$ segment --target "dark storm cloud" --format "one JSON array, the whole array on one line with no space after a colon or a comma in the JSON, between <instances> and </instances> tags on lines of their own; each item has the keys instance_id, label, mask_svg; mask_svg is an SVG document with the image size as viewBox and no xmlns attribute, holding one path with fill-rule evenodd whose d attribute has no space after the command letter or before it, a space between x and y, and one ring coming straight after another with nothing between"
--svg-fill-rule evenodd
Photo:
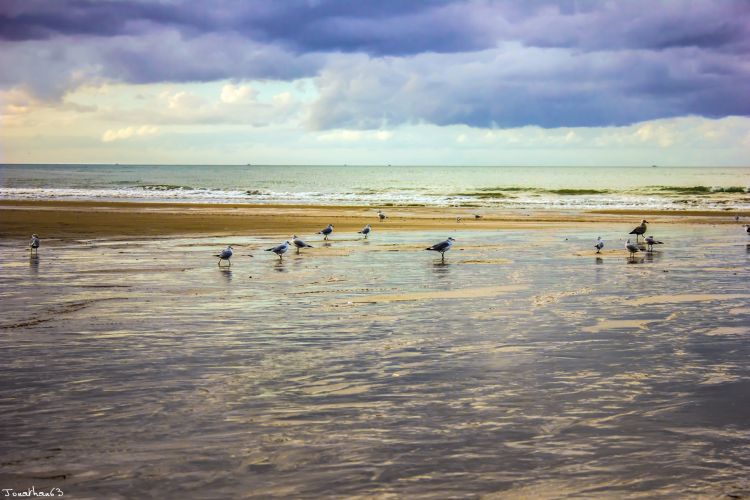
<instances>
[{"instance_id":1,"label":"dark storm cloud","mask_svg":"<svg viewBox=\"0 0 750 500\"><path fill-rule=\"evenodd\" d=\"M43 98L57 98L81 83L105 79L133 83L210 81L225 79L292 79L315 76L321 97L312 107L308 121L312 128L362 128L403 123L465 124L474 126L559 125L618 125L654 118L695 114L713 117L750 114L748 90L750 43L750 2L743 0L712 0L602 2L593 0L500 2L484 1L405 2L399 1L180 1L6 0L0 4L0 85L6 88L20 84Z\"/></svg>"},{"instance_id":2,"label":"dark storm cloud","mask_svg":"<svg viewBox=\"0 0 750 500\"><path fill-rule=\"evenodd\" d=\"M750 2L742 0L709 1L652 1L604 2L591 0L508 2L455 1L410 2L387 0L375 2L339 0L269 2L264 0L236 1L220 0L196 2L187 1L79 0L6 0L0 7L0 37L10 40L45 39L60 35L105 36L142 33L152 27L178 28L188 35L235 32L255 41L281 45L296 52L322 51L363 52L373 55L405 55L426 52L455 52L491 48L501 41L514 40L529 46L569 47L590 50L605 48L662 48L688 46L723 47L737 43L746 47L748 42Z\"/></svg>"}]
</instances>

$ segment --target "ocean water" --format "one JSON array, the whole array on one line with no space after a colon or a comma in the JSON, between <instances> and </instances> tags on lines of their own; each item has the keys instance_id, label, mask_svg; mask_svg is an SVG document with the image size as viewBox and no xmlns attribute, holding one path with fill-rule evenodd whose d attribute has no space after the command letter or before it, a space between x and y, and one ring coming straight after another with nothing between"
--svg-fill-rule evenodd
<instances>
[{"instance_id":1,"label":"ocean water","mask_svg":"<svg viewBox=\"0 0 750 500\"><path fill-rule=\"evenodd\" d=\"M372 166L154 165L0 165L0 199L47 199L235 203L273 203L388 206L396 205L514 207L566 209L623 208L646 209L697 209L734 210L750 208L750 168L702 167L506 167Z\"/></svg>"}]
</instances>

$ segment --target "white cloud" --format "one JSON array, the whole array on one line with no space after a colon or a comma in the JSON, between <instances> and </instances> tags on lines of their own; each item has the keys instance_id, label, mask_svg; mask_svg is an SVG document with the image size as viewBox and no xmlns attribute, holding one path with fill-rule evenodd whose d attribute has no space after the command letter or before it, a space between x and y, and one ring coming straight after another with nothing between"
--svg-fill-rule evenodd
<instances>
[{"instance_id":1,"label":"white cloud","mask_svg":"<svg viewBox=\"0 0 750 500\"><path fill-rule=\"evenodd\" d=\"M292 93L288 91L274 95L272 99L274 105L280 108L287 108L294 103L294 99Z\"/></svg>"},{"instance_id":2,"label":"white cloud","mask_svg":"<svg viewBox=\"0 0 750 500\"><path fill-rule=\"evenodd\" d=\"M234 85L230 83L223 86L220 96L220 101L227 104L242 103L250 102L255 99L258 93L250 85Z\"/></svg>"},{"instance_id":3,"label":"white cloud","mask_svg":"<svg viewBox=\"0 0 750 500\"><path fill-rule=\"evenodd\" d=\"M159 131L157 127L149 125L145 125L138 127L134 127L132 126L115 130L111 129L104 132L101 139L104 143L127 139L133 137L151 135L155 134Z\"/></svg>"},{"instance_id":4,"label":"white cloud","mask_svg":"<svg viewBox=\"0 0 750 500\"><path fill-rule=\"evenodd\" d=\"M389 131L382 130L375 132L375 138L380 141L385 141L389 140L394 136L393 132Z\"/></svg>"},{"instance_id":5,"label":"white cloud","mask_svg":"<svg viewBox=\"0 0 750 500\"><path fill-rule=\"evenodd\" d=\"M676 134L671 124L662 124L648 123L639 127L634 133L635 137L642 142L647 143L656 143L661 147L666 148L674 144Z\"/></svg>"},{"instance_id":6,"label":"white cloud","mask_svg":"<svg viewBox=\"0 0 750 500\"><path fill-rule=\"evenodd\" d=\"M389 140L395 135L392 131L382 130L367 132L356 130L341 129L328 132L320 133L315 136L317 141L326 142L348 142L371 141L377 141L384 142Z\"/></svg>"},{"instance_id":7,"label":"white cloud","mask_svg":"<svg viewBox=\"0 0 750 500\"><path fill-rule=\"evenodd\" d=\"M167 93L165 96L169 109L178 110L191 110L202 107L205 103L204 99L196 95L186 91L180 91L173 94Z\"/></svg>"},{"instance_id":8,"label":"white cloud","mask_svg":"<svg viewBox=\"0 0 750 500\"><path fill-rule=\"evenodd\" d=\"M320 134L315 138L319 141L328 142L355 142L361 140L364 135L362 132L354 130L336 130L329 132Z\"/></svg>"}]
</instances>

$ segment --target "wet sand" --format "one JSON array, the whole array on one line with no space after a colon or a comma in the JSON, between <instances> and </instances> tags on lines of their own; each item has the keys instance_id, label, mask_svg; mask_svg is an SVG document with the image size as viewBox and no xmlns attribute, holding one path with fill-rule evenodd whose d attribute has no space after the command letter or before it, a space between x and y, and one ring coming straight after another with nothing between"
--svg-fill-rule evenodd
<instances>
[{"instance_id":1,"label":"wet sand","mask_svg":"<svg viewBox=\"0 0 750 500\"><path fill-rule=\"evenodd\" d=\"M73 231L44 240L37 259L24 250L28 229L16 238L13 223L4 223L1 253L0 386L0 484L4 488L61 488L69 498L128 498L166 496L213 498L326 497L651 498L750 495L750 307L750 239L733 224L686 223L676 217L652 227L665 246L631 260L622 246L631 222L606 223L586 214L525 224L495 219L466 223L400 220L378 223L369 241L338 230L327 244L311 233L331 214L325 209L300 230L284 226L282 234L271 233L283 216L263 214L274 222L242 235L244 221L225 229L162 237L120 221L133 231L100 235ZM265 249L295 231L316 247L280 260ZM458 241L444 262L423 248L451 234ZM231 269L219 269L212 254L232 242L236 251ZM351 228L358 228L374 211L344 207ZM603 253L596 256L592 244L599 233L608 241Z\"/></svg>"},{"instance_id":2,"label":"wet sand","mask_svg":"<svg viewBox=\"0 0 750 500\"><path fill-rule=\"evenodd\" d=\"M369 222L379 230L451 230L478 229L491 230L517 228L576 226L591 223L611 223L624 227L637 225L644 216L654 223L735 224L734 216L750 218L750 212L726 211L582 211L531 210L447 207L384 207L214 204L105 202L101 201L22 201L0 200L0 237L25 237L35 232L43 238L115 237L190 234L236 235L309 233L319 230L332 222L338 231L357 231ZM386 222L379 222L376 213L380 207L390 216ZM456 222L456 217L463 217L461 223ZM481 219L475 219L474 214L481 214Z\"/></svg>"}]
</instances>

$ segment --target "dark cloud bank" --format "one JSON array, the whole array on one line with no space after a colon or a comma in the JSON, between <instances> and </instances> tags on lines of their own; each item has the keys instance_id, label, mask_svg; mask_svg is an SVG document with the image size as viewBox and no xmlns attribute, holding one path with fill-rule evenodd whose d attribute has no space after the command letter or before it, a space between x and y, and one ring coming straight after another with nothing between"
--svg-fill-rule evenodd
<instances>
[{"instance_id":1,"label":"dark cloud bank","mask_svg":"<svg viewBox=\"0 0 750 500\"><path fill-rule=\"evenodd\" d=\"M134 83L212 81L223 79L280 79L315 78L321 96L311 109L309 123L312 128L373 128L408 123L460 124L505 127L537 124L543 127L621 125L650 119L689 115L712 117L750 114L750 1L736 0L598 2L594 1L457 2L245 1L157 2L135 1L5 1L0 3L0 84L5 88L22 85L42 98L55 99L85 81L110 80Z\"/></svg>"}]
</instances>

